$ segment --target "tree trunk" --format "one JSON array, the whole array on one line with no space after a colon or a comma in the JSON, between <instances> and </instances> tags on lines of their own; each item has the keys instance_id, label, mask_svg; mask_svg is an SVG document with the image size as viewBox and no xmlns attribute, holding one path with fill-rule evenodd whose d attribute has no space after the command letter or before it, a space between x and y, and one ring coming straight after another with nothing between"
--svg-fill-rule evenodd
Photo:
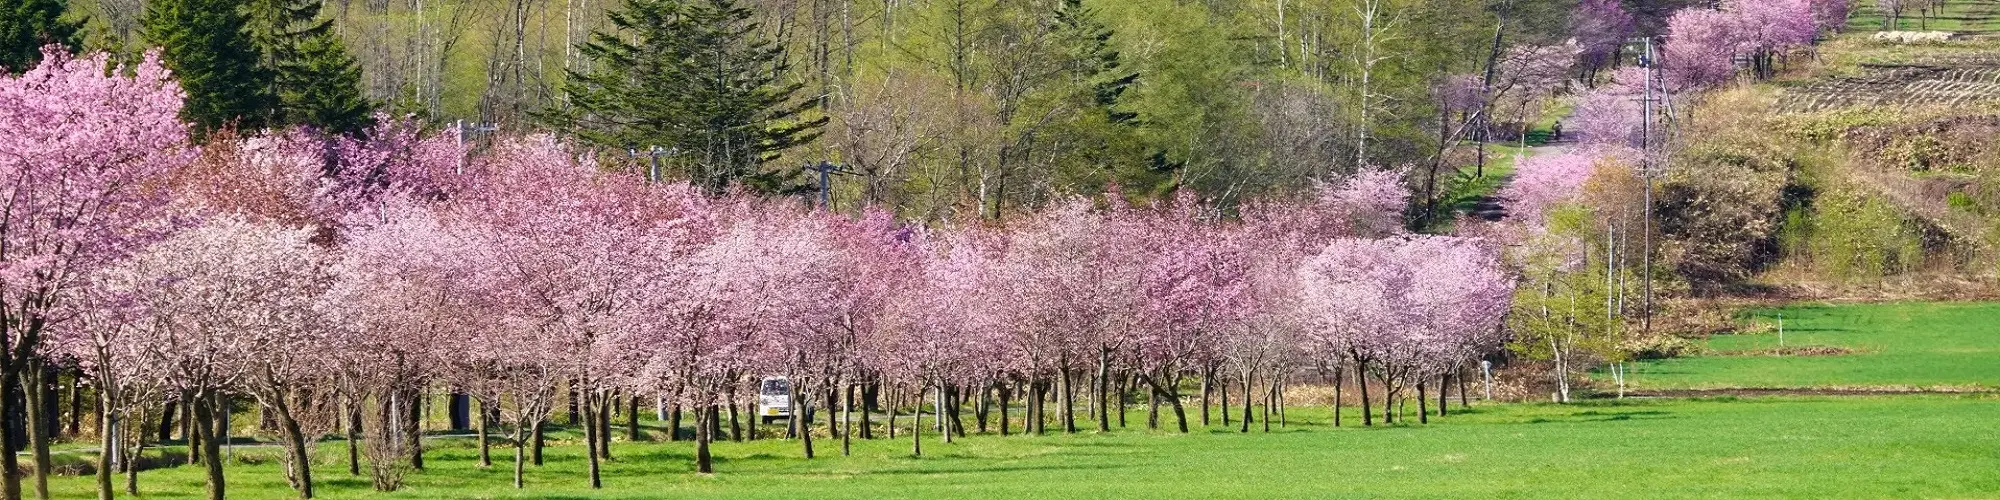
<instances>
[{"instance_id":1,"label":"tree trunk","mask_svg":"<svg viewBox=\"0 0 2000 500\"><path fill-rule=\"evenodd\" d=\"M37 499L49 499L48 480L48 473L53 464L49 453L50 429L53 423L49 418L49 409L54 403L48 400L47 379L48 371L39 360L29 363L22 392L26 403L26 427L34 465L34 489Z\"/></svg>"},{"instance_id":2,"label":"tree trunk","mask_svg":"<svg viewBox=\"0 0 2000 500\"><path fill-rule=\"evenodd\" d=\"M1229 390L1230 384L1224 382L1218 384L1218 394L1220 402L1219 408L1221 416L1221 423L1226 428L1230 426L1232 418L1230 408Z\"/></svg>"},{"instance_id":3,"label":"tree trunk","mask_svg":"<svg viewBox=\"0 0 2000 500\"><path fill-rule=\"evenodd\" d=\"M100 450L96 462L97 474L98 496L100 500L111 500L114 496L112 476L117 473L112 466L111 457L115 454L111 451L122 448L122 443L117 442L116 436L118 424L115 412L108 410L100 412L99 418ZM104 407L110 408L109 396L104 389L99 388L99 398Z\"/></svg>"},{"instance_id":4,"label":"tree trunk","mask_svg":"<svg viewBox=\"0 0 2000 500\"><path fill-rule=\"evenodd\" d=\"M409 389L401 397L408 402L405 417L400 430L409 446L407 459L410 467L414 470L424 470L423 457L424 453L421 440L423 411L427 399L422 389Z\"/></svg>"},{"instance_id":5,"label":"tree trunk","mask_svg":"<svg viewBox=\"0 0 2000 500\"><path fill-rule=\"evenodd\" d=\"M1202 427L1206 427L1210 425L1210 408L1211 402L1210 397L1213 391L1212 385L1214 380L1214 369L1205 370L1201 383L1201 406L1199 414Z\"/></svg>"},{"instance_id":6,"label":"tree trunk","mask_svg":"<svg viewBox=\"0 0 2000 500\"><path fill-rule=\"evenodd\" d=\"M226 500L226 494L223 470L223 462L220 458L219 432L222 416L216 412L214 397L198 397L193 404L195 415L195 427L200 437L203 454L207 459L203 463L206 473L208 500Z\"/></svg>"},{"instance_id":7,"label":"tree trunk","mask_svg":"<svg viewBox=\"0 0 2000 500\"><path fill-rule=\"evenodd\" d=\"M792 427L796 428L801 441L803 456L808 459L815 458L811 432L812 418L812 410L811 403L807 397L808 393L802 390L794 390L796 396L792 399L795 408L793 418L796 424Z\"/></svg>"},{"instance_id":8,"label":"tree trunk","mask_svg":"<svg viewBox=\"0 0 2000 500\"><path fill-rule=\"evenodd\" d=\"M359 401L349 401L342 416L348 421L343 425L345 442L347 449L347 462L350 475L357 477L360 473L360 435L362 427L362 417Z\"/></svg>"},{"instance_id":9,"label":"tree trunk","mask_svg":"<svg viewBox=\"0 0 2000 500\"><path fill-rule=\"evenodd\" d=\"M1334 392L1333 409L1333 427L1341 427L1341 417L1343 402L1342 386L1343 378L1342 372L1337 365L1332 370L1332 383Z\"/></svg>"},{"instance_id":10,"label":"tree trunk","mask_svg":"<svg viewBox=\"0 0 2000 500\"><path fill-rule=\"evenodd\" d=\"M1243 376L1242 385L1244 397L1242 418L1240 423L1239 432L1244 433L1249 432L1253 417L1253 407L1252 400L1254 392L1253 387L1254 371L1246 370Z\"/></svg>"},{"instance_id":11,"label":"tree trunk","mask_svg":"<svg viewBox=\"0 0 2000 500\"><path fill-rule=\"evenodd\" d=\"M177 409L177 402L170 399L163 408L161 419L158 426L157 431L158 436L157 441L163 442L171 440L174 427L174 419Z\"/></svg>"},{"instance_id":12,"label":"tree trunk","mask_svg":"<svg viewBox=\"0 0 2000 500\"><path fill-rule=\"evenodd\" d=\"M1443 417L1447 415L1449 384L1449 374L1440 375L1438 387L1438 416Z\"/></svg>"},{"instance_id":13,"label":"tree trunk","mask_svg":"<svg viewBox=\"0 0 2000 500\"><path fill-rule=\"evenodd\" d=\"M682 421L682 414L679 402L670 403L667 420L668 434L668 441L672 442L680 440L679 433Z\"/></svg>"},{"instance_id":14,"label":"tree trunk","mask_svg":"<svg viewBox=\"0 0 2000 500\"><path fill-rule=\"evenodd\" d=\"M640 406L640 399L638 395L634 394L628 398L629 402L627 409L625 426L628 441L633 442L638 442L640 438L639 416Z\"/></svg>"},{"instance_id":15,"label":"tree trunk","mask_svg":"<svg viewBox=\"0 0 2000 500\"><path fill-rule=\"evenodd\" d=\"M912 454L917 457L921 457L921 416L923 412L921 408L923 396L926 388L919 384L917 398L918 404L915 405L912 417L911 435L912 437Z\"/></svg>"},{"instance_id":16,"label":"tree trunk","mask_svg":"<svg viewBox=\"0 0 2000 500\"><path fill-rule=\"evenodd\" d=\"M713 459L710 448L713 438L710 430L713 426L704 421L710 412L698 410L696 414L697 423L695 436L696 440L696 466L698 474L713 474Z\"/></svg>"},{"instance_id":17,"label":"tree trunk","mask_svg":"<svg viewBox=\"0 0 2000 500\"><path fill-rule=\"evenodd\" d=\"M998 425L1000 433L1003 437L1010 435L1010 424L1009 407L1011 403L1010 398L1010 392L1005 381L996 385L995 389L998 402L998 408L999 418Z\"/></svg>"},{"instance_id":18,"label":"tree trunk","mask_svg":"<svg viewBox=\"0 0 2000 500\"><path fill-rule=\"evenodd\" d=\"M276 399L278 423L284 435L286 452L290 454L291 466L294 470L288 471L294 487L301 499L310 499L314 497L314 488L311 473L312 458L308 452L306 438L300 424L293 415L289 405L280 394Z\"/></svg>"},{"instance_id":19,"label":"tree trunk","mask_svg":"<svg viewBox=\"0 0 2000 500\"><path fill-rule=\"evenodd\" d=\"M612 413L619 406L616 402L622 399L615 394L608 393L597 395L592 398L597 406L595 423L599 444L598 449L601 459L609 461L613 459L611 448L612 438L612 429L611 425ZM735 413L732 406L732 415Z\"/></svg>"},{"instance_id":20,"label":"tree trunk","mask_svg":"<svg viewBox=\"0 0 2000 500\"><path fill-rule=\"evenodd\" d=\"M1416 387L1418 396L1420 424L1428 424L1428 419L1429 411L1427 407L1428 396L1426 392L1426 382L1420 377Z\"/></svg>"},{"instance_id":21,"label":"tree trunk","mask_svg":"<svg viewBox=\"0 0 2000 500\"><path fill-rule=\"evenodd\" d=\"M516 419L516 424L513 433L513 441L514 457L513 466L513 484L515 488L520 489L524 487L523 479L526 460L526 451L530 424L524 419Z\"/></svg>"},{"instance_id":22,"label":"tree trunk","mask_svg":"<svg viewBox=\"0 0 2000 500\"><path fill-rule=\"evenodd\" d=\"M859 386L861 422L860 429L862 439L874 439L874 434L872 428L872 415L873 409L870 404L879 390L877 384L871 383Z\"/></svg>"},{"instance_id":23,"label":"tree trunk","mask_svg":"<svg viewBox=\"0 0 2000 500\"><path fill-rule=\"evenodd\" d=\"M480 468L490 468L492 464L490 453L489 424L489 412L493 407L490 401L484 398L479 398L480 410L477 416L476 427Z\"/></svg>"},{"instance_id":24,"label":"tree trunk","mask_svg":"<svg viewBox=\"0 0 2000 500\"><path fill-rule=\"evenodd\" d=\"M530 462L535 466L539 467L543 465L543 450L545 446L545 431L544 427L546 422L545 418L537 418L530 426L531 439L530 448Z\"/></svg>"},{"instance_id":25,"label":"tree trunk","mask_svg":"<svg viewBox=\"0 0 2000 500\"><path fill-rule=\"evenodd\" d=\"M598 427L597 408L593 402L588 400L580 402L576 401L578 395L588 394L584 391L571 391L572 408L579 410L586 443L586 470L589 484L591 489L602 489L600 455L599 448L601 444L598 438L601 432ZM587 399L594 399L594 396L586 396Z\"/></svg>"},{"instance_id":26,"label":"tree trunk","mask_svg":"<svg viewBox=\"0 0 2000 500\"><path fill-rule=\"evenodd\" d=\"M1092 388L1093 392L1092 397L1097 402L1098 414L1098 432L1109 432L1110 428L1109 402L1107 396L1110 383L1109 379L1110 349L1101 347L1099 351L1098 368Z\"/></svg>"},{"instance_id":27,"label":"tree trunk","mask_svg":"<svg viewBox=\"0 0 2000 500\"><path fill-rule=\"evenodd\" d=\"M985 434L988 432L988 424L990 405L990 398L993 387L989 384L984 384L979 386L978 398L975 403L975 419L978 433Z\"/></svg>"},{"instance_id":28,"label":"tree trunk","mask_svg":"<svg viewBox=\"0 0 2000 500\"><path fill-rule=\"evenodd\" d=\"M853 407L855 400L856 385L844 383L841 387L841 421L842 429L841 436L842 456L851 456L851 443L854 431L853 424Z\"/></svg>"},{"instance_id":29,"label":"tree trunk","mask_svg":"<svg viewBox=\"0 0 2000 500\"><path fill-rule=\"evenodd\" d=\"M1356 384L1360 392L1363 412L1364 426L1372 426L1373 418L1371 413L1372 409L1367 384L1367 379L1365 369L1365 361L1357 355L1354 357L1355 363L1354 367Z\"/></svg>"},{"instance_id":30,"label":"tree trunk","mask_svg":"<svg viewBox=\"0 0 2000 500\"><path fill-rule=\"evenodd\" d=\"M1060 394L1060 406L1059 417L1063 419L1064 433L1071 434L1078 432L1074 410L1074 378L1072 372L1067 363L1064 363L1063 368L1059 374Z\"/></svg>"}]
</instances>

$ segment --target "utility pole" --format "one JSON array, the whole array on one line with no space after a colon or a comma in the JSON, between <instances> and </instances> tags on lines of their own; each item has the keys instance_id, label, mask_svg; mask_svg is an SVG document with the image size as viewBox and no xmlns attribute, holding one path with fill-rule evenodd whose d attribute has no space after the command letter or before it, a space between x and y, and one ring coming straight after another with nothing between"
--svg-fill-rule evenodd
<instances>
[{"instance_id":1,"label":"utility pole","mask_svg":"<svg viewBox=\"0 0 2000 500\"><path fill-rule=\"evenodd\" d=\"M848 166L825 161L810 163L802 167L806 170L818 173L818 206L823 209L830 209L830 174L854 175L853 170Z\"/></svg>"},{"instance_id":2,"label":"utility pole","mask_svg":"<svg viewBox=\"0 0 2000 500\"><path fill-rule=\"evenodd\" d=\"M1655 184L1663 175L1667 163L1658 145L1665 142L1656 136L1662 127L1655 123L1661 109L1668 115L1666 125L1670 128L1672 115L1671 94L1667 87L1654 38L1647 37L1636 41L1641 51L1638 64L1645 69L1646 78L1643 91L1640 148L1641 175L1644 186L1642 229L1642 276L1643 290L1641 318L1643 333L1650 334L1653 315L1654 200L1655 196Z\"/></svg>"},{"instance_id":3,"label":"utility pole","mask_svg":"<svg viewBox=\"0 0 2000 500\"><path fill-rule=\"evenodd\" d=\"M653 182L659 182L662 174L661 158L677 156L681 153L678 148L670 147L664 148L656 145L648 147L646 151L642 152L635 148L627 148L628 156L636 159L643 155L649 158L648 181Z\"/></svg>"}]
</instances>

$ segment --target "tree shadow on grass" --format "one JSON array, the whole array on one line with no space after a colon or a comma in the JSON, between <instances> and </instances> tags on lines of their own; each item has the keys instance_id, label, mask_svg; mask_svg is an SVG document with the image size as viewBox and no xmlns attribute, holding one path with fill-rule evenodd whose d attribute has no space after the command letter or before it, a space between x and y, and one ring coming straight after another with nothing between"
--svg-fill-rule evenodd
<instances>
[{"instance_id":1,"label":"tree shadow on grass","mask_svg":"<svg viewBox=\"0 0 2000 500\"><path fill-rule=\"evenodd\" d=\"M1656 410L1622 411L1597 411L1593 410L1573 413L1567 415L1538 417L1529 419L1523 422L1529 424L1609 422L1618 421L1641 420L1658 420L1678 418L1669 412Z\"/></svg>"}]
</instances>

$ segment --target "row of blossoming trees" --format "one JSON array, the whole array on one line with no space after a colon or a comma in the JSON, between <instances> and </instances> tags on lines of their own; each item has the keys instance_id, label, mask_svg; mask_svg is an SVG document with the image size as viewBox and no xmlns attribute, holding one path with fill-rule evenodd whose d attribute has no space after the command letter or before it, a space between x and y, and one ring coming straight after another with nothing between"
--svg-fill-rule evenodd
<instances>
[{"instance_id":1,"label":"row of blossoming trees","mask_svg":"<svg viewBox=\"0 0 2000 500\"><path fill-rule=\"evenodd\" d=\"M1123 411L1127 384L1171 408L1177 429L1188 430L1185 386L1199 381L1204 419L1211 387L1239 386L1246 431L1254 382L1273 388L1305 366L1344 371L1377 390L1383 418L1395 418L1388 406L1498 347L1512 284L1494 249L1479 240L1402 234L1405 193L1398 172L1368 171L1297 199L1263 201L1224 212L1187 196L1160 207L1072 198L998 222L909 224L872 211L857 217L812 209L796 201L700 190L617 171L547 136L514 137L474 155L453 138L389 120L362 140L285 132L192 140L179 120L181 92L154 58L106 75L107 60L50 53L41 67L0 81L0 328L5 328L4 384L29 387L58 369L87 376L101 402L100 491L108 497L121 466L132 490L150 422L174 404L184 409L214 498L225 494L220 446L228 437L232 400L252 399L285 450L286 477L302 496L311 496L313 443L336 431L364 443L377 488L395 488L401 470L423 464L417 407L439 391L467 394L511 433L515 485L551 413L568 402L581 410L592 487L611 448L609 414L643 396L693 413L698 471L712 471L709 449L724 416L754 403L760 376L788 376L799 415L858 390L898 392L919 410L930 403L947 438L964 432L962 408L999 409L1002 434L1010 402L1026 403L1025 430L1040 433L1049 421L1075 432L1079 394L1102 430ZM32 450L37 491L45 491L49 437L44 425L26 425L26 443L6 432L6 448ZM21 393L27 416L45 415L54 401L35 389ZM2 453L10 497L21 493L15 453ZM487 463L487 420L480 418L481 461ZM805 451L812 455L811 429L796 429ZM362 458L349 446L350 472L360 473Z\"/></svg>"}]
</instances>

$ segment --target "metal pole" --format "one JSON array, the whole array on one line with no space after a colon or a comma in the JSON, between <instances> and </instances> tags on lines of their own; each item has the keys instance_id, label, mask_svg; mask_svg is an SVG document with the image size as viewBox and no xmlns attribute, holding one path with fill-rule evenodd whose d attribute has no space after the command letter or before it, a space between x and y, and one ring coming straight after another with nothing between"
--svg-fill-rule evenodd
<instances>
[{"instance_id":1,"label":"metal pole","mask_svg":"<svg viewBox=\"0 0 2000 500\"><path fill-rule=\"evenodd\" d=\"M830 162L821 161L817 167L819 175L820 191L820 208L828 210L830 194L830 170L834 167Z\"/></svg>"},{"instance_id":2,"label":"metal pole","mask_svg":"<svg viewBox=\"0 0 2000 500\"><path fill-rule=\"evenodd\" d=\"M1642 319L1642 333L1650 335L1653 312L1653 288L1652 284L1653 264L1653 204L1655 178L1651 142L1653 111L1653 92L1658 76L1658 63L1652 38L1647 37L1644 46L1644 62L1646 70L1645 97L1642 107L1641 174L1644 185L1642 271L1643 292Z\"/></svg>"}]
</instances>

